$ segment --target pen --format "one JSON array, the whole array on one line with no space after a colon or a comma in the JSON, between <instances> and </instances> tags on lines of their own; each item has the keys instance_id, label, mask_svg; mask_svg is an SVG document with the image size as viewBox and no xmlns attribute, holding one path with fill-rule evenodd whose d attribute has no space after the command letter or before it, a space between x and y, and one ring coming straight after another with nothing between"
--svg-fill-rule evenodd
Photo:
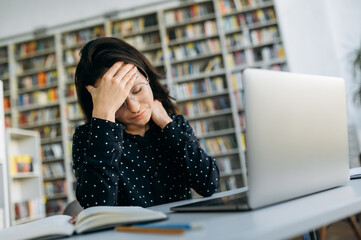
<instances>
[{"instance_id":1,"label":"pen","mask_svg":"<svg viewBox=\"0 0 361 240\"><path fill-rule=\"evenodd\" d=\"M190 223L173 223L155 224L140 224L134 225L134 227L151 228L156 228L173 229L188 229L186 230L195 229L200 229L204 226L199 222L192 222Z\"/></svg>"},{"instance_id":2,"label":"pen","mask_svg":"<svg viewBox=\"0 0 361 240\"><path fill-rule=\"evenodd\" d=\"M179 229L167 228L146 228L130 226L118 226L114 228L116 229L114 230L118 231L133 232L146 233L165 234L181 234L185 232L185 229L177 228Z\"/></svg>"}]
</instances>

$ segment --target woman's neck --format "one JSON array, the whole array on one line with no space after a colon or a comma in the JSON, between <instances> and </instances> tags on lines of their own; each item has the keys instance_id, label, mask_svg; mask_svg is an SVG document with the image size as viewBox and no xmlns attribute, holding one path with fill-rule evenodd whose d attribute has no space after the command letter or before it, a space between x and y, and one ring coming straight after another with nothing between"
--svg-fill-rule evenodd
<instances>
[{"instance_id":1,"label":"woman's neck","mask_svg":"<svg viewBox=\"0 0 361 240\"><path fill-rule=\"evenodd\" d=\"M130 134L135 135L139 135L143 137L144 137L146 131L150 128L149 123L147 124L146 125L142 127L136 126L128 126L130 125L126 126L126 127L125 131Z\"/></svg>"}]
</instances>

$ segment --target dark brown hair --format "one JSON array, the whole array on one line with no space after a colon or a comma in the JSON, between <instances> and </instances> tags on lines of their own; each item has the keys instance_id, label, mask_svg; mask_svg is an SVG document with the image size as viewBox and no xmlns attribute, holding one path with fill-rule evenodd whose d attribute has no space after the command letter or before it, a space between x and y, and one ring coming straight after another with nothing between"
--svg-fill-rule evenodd
<instances>
[{"instance_id":1,"label":"dark brown hair","mask_svg":"<svg viewBox=\"0 0 361 240\"><path fill-rule=\"evenodd\" d=\"M75 83L78 100L84 115L86 122L89 122L92 116L93 105L92 98L89 92L87 91L86 86L95 84L96 80L103 76L108 69L116 62L121 61L133 64L138 67L139 71L146 77L148 76L151 89L153 90L154 99L161 101L168 114L175 113L177 112L177 106L170 100L174 99L169 95L169 91L161 84L159 80L161 76L150 63L142 53L132 46L124 41L113 37L102 37L88 42L81 50L80 53L81 58L76 68L75 77Z\"/></svg>"}]
</instances>

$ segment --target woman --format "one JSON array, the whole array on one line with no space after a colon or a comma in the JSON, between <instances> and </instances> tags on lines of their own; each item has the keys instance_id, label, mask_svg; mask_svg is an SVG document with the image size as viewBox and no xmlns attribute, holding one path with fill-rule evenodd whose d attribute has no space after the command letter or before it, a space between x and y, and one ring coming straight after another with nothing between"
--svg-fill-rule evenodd
<instances>
[{"instance_id":1,"label":"woman","mask_svg":"<svg viewBox=\"0 0 361 240\"><path fill-rule=\"evenodd\" d=\"M115 205L124 206L129 205L146 207L191 198L191 188L201 195L210 196L217 190L219 183L219 171L214 159L206 154L200 147L189 124L182 115L176 114L176 107L172 102L168 92L159 82L159 75L154 69L144 55L130 45L119 39L106 37L93 40L86 44L81 51L81 58L76 70L75 81L79 103L85 116L86 124L77 128L73 137L73 167L77 179L76 198L84 208L99 205Z\"/></svg>"}]
</instances>

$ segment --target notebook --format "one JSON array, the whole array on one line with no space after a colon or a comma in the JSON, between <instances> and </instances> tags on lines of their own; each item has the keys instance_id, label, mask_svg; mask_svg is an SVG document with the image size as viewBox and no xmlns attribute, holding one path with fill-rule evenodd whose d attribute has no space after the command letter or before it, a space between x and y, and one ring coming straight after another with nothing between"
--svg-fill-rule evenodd
<instances>
[{"instance_id":1,"label":"notebook","mask_svg":"<svg viewBox=\"0 0 361 240\"><path fill-rule=\"evenodd\" d=\"M244 74L244 99L246 126L246 156L248 176L248 192L202 201L170 208L174 211L215 211L256 209L314 193L346 184L349 180L349 168L345 86L344 79L334 77L300 74L276 71L256 69L245 69Z\"/></svg>"}]
</instances>

